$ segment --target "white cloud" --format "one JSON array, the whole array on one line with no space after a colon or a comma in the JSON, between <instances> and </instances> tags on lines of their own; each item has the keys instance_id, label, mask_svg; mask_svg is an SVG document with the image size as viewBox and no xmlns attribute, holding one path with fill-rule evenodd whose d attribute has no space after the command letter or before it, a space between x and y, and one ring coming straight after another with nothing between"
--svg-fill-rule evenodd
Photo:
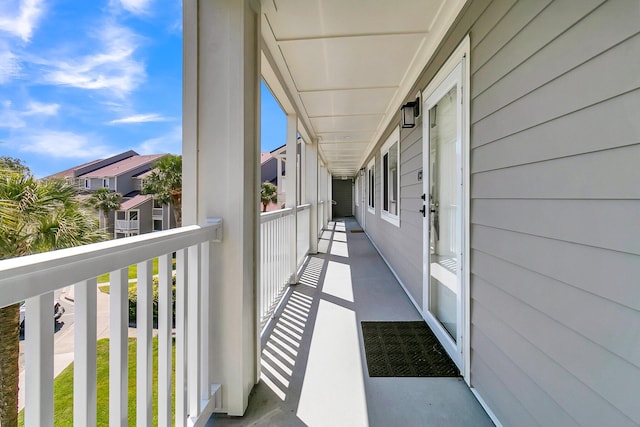
<instances>
[{"instance_id":1,"label":"white cloud","mask_svg":"<svg viewBox=\"0 0 640 427\"><path fill-rule=\"evenodd\" d=\"M0 128L16 129L25 127L26 123L25 122L18 112L11 109L11 101L6 101L2 103L2 109L0 109Z\"/></svg>"},{"instance_id":2,"label":"white cloud","mask_svg":"<svg viewBox=\"0 0 640 427\"><path fill-rule=\"evenodd\" d=\"M21 67L19 59L7 48L3 46L0 46L0 84L3 84L11 80L17 76L20 72Z\"/></svg>"},{"instance_id":3,"label":"white cloud","mask_svg":"<svg viewBox=\"0 0 640 427\"><path fill-rule=\"evenodd\" d=\"M151 0L120 0L120 5L121 3L122 8L134 14L140 15L148 13Z\"/></svg>"},{"instance_id":4,"label":"white cloud","mask_svg":"<svg viewBox=\"0 0 640 427\"><path fill-rule=\"evenodd\" d=\"M170 131L160 137L149 139L141 143L135 150L141 154L154 154L165 153L182 154L182 126L176 126Z\"/></svg>"},{"instance_id":5,"label":"white cloud","mask_svg":"<svg viewBox=\"0 0 640 427\"><path fill-rule=\"evenodd\" d=\"M52 68L45 72L45 78L49 83L93 90L105 90L119 97L123 97L132 91L145 80L146 75L143 63L134 59L133 55L138 45L138 37L127 28L108 23L96 36L100 45L95 54L63 60L53 61L43 61L45 66Z\"/></svg>"},{"instance_id":6,"label":"white cloud","mask_svg":"<svg viewBox=\"0 0 640 427\"><path fill-rule=\"evenodd\" d=\"M43 13L43 0L8 0L3 0L3 4L0 8L0 30L21 38L24 42L29 42L35 27ZM7 10L13 6L17 6L18 10L11 11Z\"/></svg>"},{"instance_id":7,"label":"white cloud","mask_svg":"<svg viewBox=\"0 0 640 427\"><path fill-rule=\"evenodd\" d=\"M28 105L28 109L21 114L26 116L39 115L57 115L60 105L58 104L50 104L40 103L35 101L31 101Z\"/></svg>"},{"instance_id":8,"label":"white cloud","mask_svg":"<svg viewBox=\"0 0 640 427\"><path fill-rule=\"evenodd\" d=\"M58 104L45 104L34 101L30 101L27 106L27 109L23 111L19 111L12 108L13 105L11 101L5 100L0 103L0 128L19 129L27 126L26 117L43 115L48 116L57 115L60 105Z\"/></svg>"},{"instance_id":9,"label":"white cloud","mask_svg":"<svg viewBox=\"0 0 640 427\"><path fill-rule=\"evenodd\" d=\"M45 131L36 132L28 135L18 140L18 149L22 151L36 153L45 156L49 156L53 158L65 158L92 159L104 157L111 153L111 150L106 146L96 142L94 137L63 131Z\"/></svg>"},{"instance_id":10,"label":"white cloud","mask_svg":"<svg viewBox=\"0 0 640 427\"><path fill-rule=\"evenodd\" d=\"M152 113L148 114L142 114L134 115L114 120L110 121L109 124L129 124L134 123L157 122L162 122L170 120L170 119L162 116L156 113Z\"/></svg>"}]
</instances>

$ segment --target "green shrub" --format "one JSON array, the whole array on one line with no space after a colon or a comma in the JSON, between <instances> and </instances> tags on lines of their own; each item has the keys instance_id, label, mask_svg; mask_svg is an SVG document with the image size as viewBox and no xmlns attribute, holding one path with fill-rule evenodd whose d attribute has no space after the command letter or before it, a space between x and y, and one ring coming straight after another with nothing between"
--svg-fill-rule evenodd
<instances>
[{"instance_id":1,"label":"green shrub","mask_svg":"<svg viewBox=\"0 0 640 427\"><path fill-rule=\"evenodd\" d=\"M129 325L136 325L137 321L137 284L131 284L128 289L129 311ZM153 325L157 327L158 319L159 283L157 277L154 277L152 281L153 318ZM175 312L176 308L175 304L176 290L176 280L173 276L172 293L172 325L175 325Z\"/></svg>"}]
</instances>

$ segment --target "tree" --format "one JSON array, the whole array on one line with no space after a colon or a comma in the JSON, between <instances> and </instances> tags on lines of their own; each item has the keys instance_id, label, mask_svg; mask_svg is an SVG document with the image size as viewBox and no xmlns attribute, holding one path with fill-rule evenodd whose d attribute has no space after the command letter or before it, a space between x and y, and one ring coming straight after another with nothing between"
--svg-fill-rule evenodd
<instances>
[{"instance_id":1,"label":"tree","mask_svg":"<svg viewBox=\"0 0 640 427\"><path fill-rule=\"evenodd\" d=\"M76 188L70 184L62 180L39 181L27 172L8 168L0 170L0 259L4 259L57 249L70 247L104 240L104 235L100 230L93 214L81 206L76 197ZM0 426L17 426L19 358L19 303L6 307L0 308Z\"/></svg>"},{"instance_id":2,"label":"tree","mask_svg":"<svg viewBox=\"0 0 640 427\"><path fill-rule=\"evenodd\" d=\"M263 208L262 212L266 212L267 206L271 203L277 203L277 187L273 184L269 182L264 182L261 186L261 201Z\"/></svg>"},{"instance_id":3,"label":"tree","mask_svg":"<svg viewBox=\"0 0 640 427\"><path fill-rule=\"evenodd\" d=\"M168 155L163 157L154 163L154 168L149 176L143 182L142 193L152 195L163 204L167 204L171 203L176 221L177 228L181 226L182 221L182 157L178 155Z\"/></svg>"},{"instance_id":4,"label":"tree","mask_svg":"<svg viewBox=\"0 0 640 427\"><path fill-rule=\"evenodd\" d=\"M91 194L87 201L88 204L97 210L102 213L104 222L103 222L105 230L109 231L109 213L113 211L117 211L120 207L122 195L119 193L111 191L106 188L100 188Z\"/></svg>"}]
</instances>

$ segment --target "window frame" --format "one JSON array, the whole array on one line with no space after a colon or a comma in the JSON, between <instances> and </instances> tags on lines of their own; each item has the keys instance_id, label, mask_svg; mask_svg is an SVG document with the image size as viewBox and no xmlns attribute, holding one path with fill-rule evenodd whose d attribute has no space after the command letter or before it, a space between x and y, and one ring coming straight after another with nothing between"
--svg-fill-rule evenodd
<instances>
[{"instance_id":1,"label":"window frame","mask_svg":"<svg viewBox=\"0 0 640 427\"><path fill-rule=\"evenodd\" d=\"M375 216L375 156L370 161L367 166L367 181L366 185L367 189L367 211Z\"/></svg>"},{"instance_id":2,"label":"window frame","mask_svg":"<svg viewBox=\"0 0 640 427\"><path fill-rule=\"evenodd\" d=\"M380 194L381 218L397 227L400 227L400 175L401 171L400 150L400 134L399 127L396 127L380 149L381 167L381 189ZM396 145L395 149L397 158L396 173L395 191L396 197L396 214L390 212L390 206L392 201L391 196L391 185L389 181L390 172L388 160L385 165L385 157L388 158L394 144ZM386 210L385 208L386 201Z\"/></svg>"}]
</instances>

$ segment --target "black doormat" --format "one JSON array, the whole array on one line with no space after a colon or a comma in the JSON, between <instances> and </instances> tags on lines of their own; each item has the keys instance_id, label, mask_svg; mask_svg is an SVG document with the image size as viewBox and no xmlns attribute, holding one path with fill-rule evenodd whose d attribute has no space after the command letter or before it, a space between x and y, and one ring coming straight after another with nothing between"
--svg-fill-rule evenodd
<instances>
[{"instance_id":1,"label":"black doormat","mask_svg":"<svg viewBox=\"0 0 640 427\"><path fill-rule=\"evenodd\" d=\"M460 376L458 368L450 358L429 327L424 321L401 322L363 322L362 327L367 366L370 377L455 377Z\"/></svg>"},{"instance_id":2,"label":"black doormat","mask_svg":"<svg viewBox=\"0 0 640 427\"><path fill-rule=\"evenodd\" d=\"M353 229L352 228L351 233L364 233L364 230L360 229Z\"/></svg>"}]
</instances>

